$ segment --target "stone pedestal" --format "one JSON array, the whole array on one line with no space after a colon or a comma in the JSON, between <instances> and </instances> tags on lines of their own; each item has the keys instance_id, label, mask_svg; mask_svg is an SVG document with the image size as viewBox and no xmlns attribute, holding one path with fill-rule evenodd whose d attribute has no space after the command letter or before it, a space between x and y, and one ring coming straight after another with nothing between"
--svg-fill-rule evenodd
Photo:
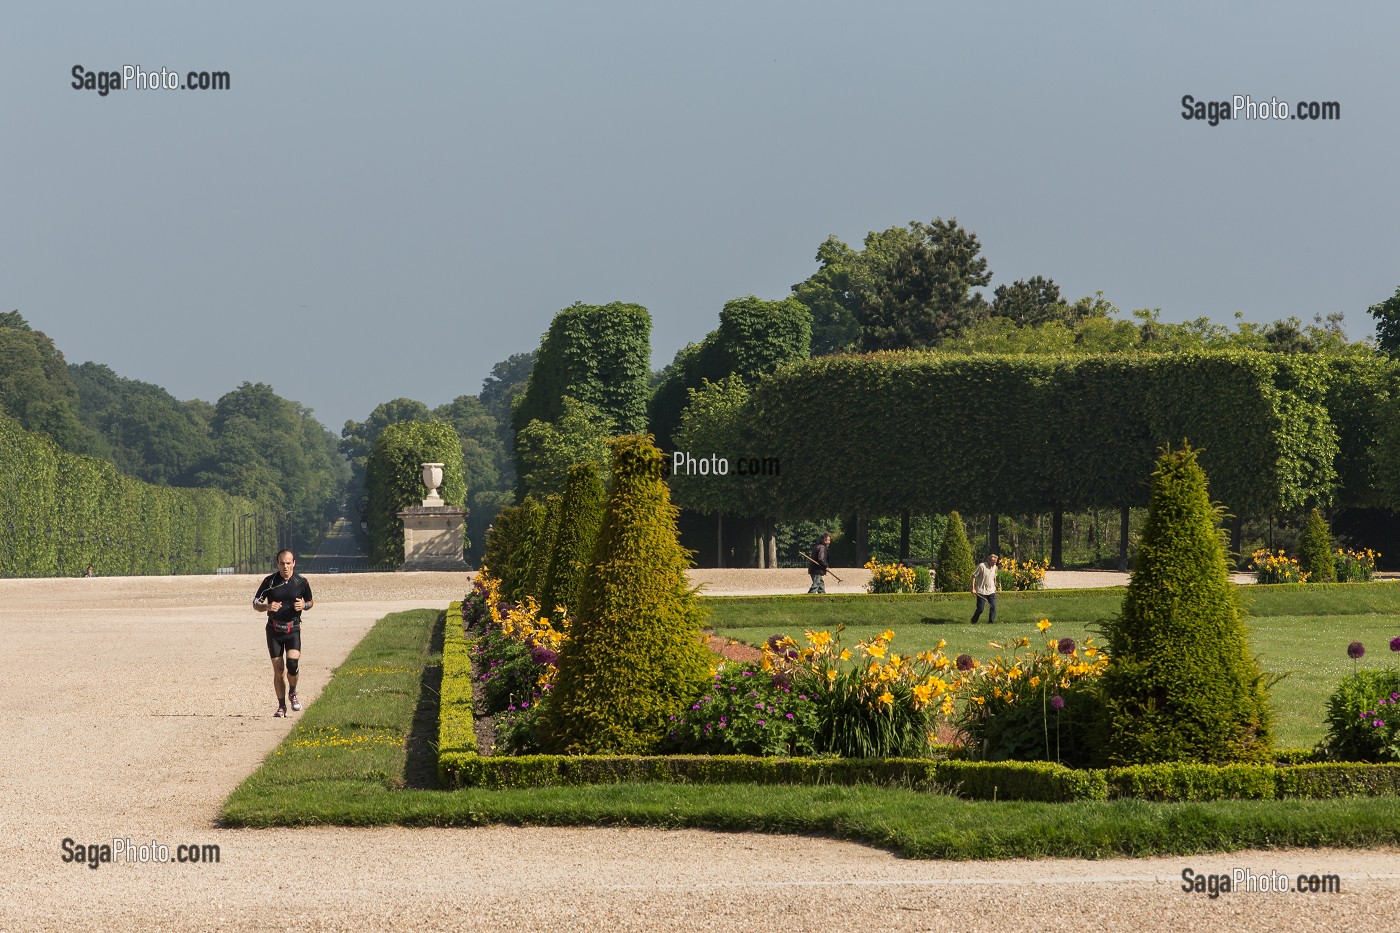
<instances>
[{"instance_id":1,"label":"stone pedestal","mask_svg":"<svg viewBox=\"0 0 1400 933\"><path fill-rule=\"evenodd\" d=\"M463 531L465 511L457 507L444 505L409 507L397 513L404 526L404 563L402 569L407 571L426 570L467 570L463 555Z\"/></svg>"}]
</instances>

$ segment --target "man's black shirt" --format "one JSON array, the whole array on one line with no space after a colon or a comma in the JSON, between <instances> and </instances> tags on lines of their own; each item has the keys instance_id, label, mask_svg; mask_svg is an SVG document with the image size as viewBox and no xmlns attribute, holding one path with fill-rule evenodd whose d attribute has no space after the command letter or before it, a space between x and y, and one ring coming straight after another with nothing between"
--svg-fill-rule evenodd
<instances>
[{"instance_id":1,"label":"man's black shirt","mask_svg":"<svg viewBox=\"0 0 1400 933\"><path fill-rule=\"evenodd\" d=\"M278 571L266 577L261 583L253 601L281 602L281 609L276 612L269 611L267 625L275 631L285 633L299 629L302 614L294 608L294 603L297 598L301 598L310 603L313 599L311 587L304 577L295 573L288 579L284 579Z\"/></svg>"}]
</instances>

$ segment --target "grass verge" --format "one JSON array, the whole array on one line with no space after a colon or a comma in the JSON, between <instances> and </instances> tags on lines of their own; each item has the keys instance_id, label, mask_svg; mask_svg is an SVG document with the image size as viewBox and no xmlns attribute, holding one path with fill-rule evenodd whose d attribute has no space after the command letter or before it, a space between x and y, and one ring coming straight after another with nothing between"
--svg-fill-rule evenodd
<instances>
[{"instance_id":1,"label":"grass verge","mask_svg":"<svg viewBox=\"0 0 1400 933\"><path fill-rule=\"evenodd\" d=\"M386 616L369 632L281 746L227 800L220 820L226 826L350 825L461 826L640 826L819 835L881 846L914 858L966 859L1180 855L1258 848L1323 846L1362 847L1400 844L1400 798L1169 803L1129 800L1062 803L986 802L894 787L628 784L498 790L420 790L425 757L434 755L436 706L435 679L441 679L441 612L426 610Z\"/></svg>"}]
</instances>

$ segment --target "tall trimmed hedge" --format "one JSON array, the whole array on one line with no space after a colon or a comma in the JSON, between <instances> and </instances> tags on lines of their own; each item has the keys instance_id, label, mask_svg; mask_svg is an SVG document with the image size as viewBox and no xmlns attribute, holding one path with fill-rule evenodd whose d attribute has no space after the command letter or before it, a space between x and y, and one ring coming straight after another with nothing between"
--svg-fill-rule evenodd
<instances>
[{"instance_id":1,"label":"tall trimmed hedge","mask_svg":"<svg viewBox=\"0 0 1400 933\"><path fill-rule=\"evenodd\" d=\"M405 507L420 506L427 491L422 482L422 463L443 462L443 481L438 492L446 504L465 508L466 496L461 445L457 432L447 422L401 422L386 426L377 440L367 463L366 486L369 499L368 531L371 561L381 564L402 564L404 557L403 523L396 514Z\"/></svg>"},{"instance_id":2,"label":"tall trimmed hedge","mask_svg":"<svg viewBox=\"0 0 1400 933\"><path fill-rule=\"evenodd\" d=\"M1386 441L1396 413L1393 408L1396 385L1400 377L1400 363L1380 356L1357 356L1329 359L1330 374L1326 396L1327 413L1338 434L1338 489L1334 504L1340 507L1400 507L1400 497L1381 480L1381 472L1395 462L1395 447Z\"/></svg>"},{"instance_id":3,"label":"tall trimmed hedge","mask_svg":"<svg viewBox=\"0 0 1400 933\"><path fill-rule=\"evenodd\" d=\"M679 713L701 690L709 678L708 656L699 637L703 611L686 577L690 556L679 544L674 507L661 474L662 456L648 436L626 436L615 439L611 486L590 569L584 579L569 636L560 653L556 683L543 714L552 750L574 754L652 752L665 735L669 716Z\"/></svg>"},{"instance_id":4,"label":"tall trimmed hedge","mask_svg":"<svg viewBox=\"0 0 1400 933\"><path fill-rule=\"evenodd\" d=\"M147 484L122 474L109 462L64 451L45 435L27 432L7 416L0 416L0 576L77 576L90 564L99 575L134 575L212 572L215 568L234 565L235 557L251 557L254 567L271 567L277 539L274 517L252 501L207 488L177 488Z\"/></svg>"},{"instance_id":5,"label":"tall trimmed hedge","mask_svg":"<svg viewBox=\"0 0 1400 933\"><path fill-rule=\"evenodd\" d=\"M578 303L557 313L544 336L526 388L513 411L513 428L516 435L533 420L554 423L561 414L565 396L596 406L612 419L619 433L633 433L645 429L650 373L650 314L640 305L617 302L599 306Z\"/></svg>"},{"instance_id":6,"label":"tall trimmed hedge","mask_svg":"<svg viewBox=\"0 0 1400 933\"><path fill-rule=\"evenodd\" d=\"M903 352L816 358L784 367L752 388L745 417L747 444L754 455L781 458L781 478L764 486L770 499L757 513L797 519L863 512L870 515L946 512L952 508L1013 515L1052 508L1145 506L1156 449L1185 439L1198 449L1219 498L1237 515L1266 515L1329 499L1336 481L1337 433L1326 412L1326 390L1330 376L1326 361L1275 354L1233 351L1172 354L1038 357Z\"/></svg>"},{"instance_id":7,"label":"tall trimmed hedge","mask_svg":"<svg viewBox=\"0 0 1400 933\"><path fill-rule=\"evenodd\" d=\"M968 592L972 589L975 566L975 560L962 518L956 510L949 514L944 535L938 550L935 585L938 592Z\"/></svg>"},{"instance_id":8,"label":"tall trimmed hedge","mask_svg":"<svg viewBox=\"0 0 1400 933\"><path fill-rule=\"evenodd\" d=\"M1188 761L1218 764L1268 760L1270 714L1262 673L1251 655L1235 588L1230 584L1224 545L1195 450L1165 451L1152 477L1152 495L1137 561L1120 616L1105 626L1111 661L1102 678L1104 758L1113 766Z\"/></svg>"}]
</instances>

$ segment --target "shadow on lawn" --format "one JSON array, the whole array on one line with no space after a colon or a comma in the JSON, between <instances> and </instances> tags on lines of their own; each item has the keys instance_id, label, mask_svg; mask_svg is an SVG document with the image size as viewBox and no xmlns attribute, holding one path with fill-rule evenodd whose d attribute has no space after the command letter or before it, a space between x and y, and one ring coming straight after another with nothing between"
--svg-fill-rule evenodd
<instances>
[{"instance_id":1,"label":"shadow on lawn","mask_svg":"<svg viewBox=\"0 0 1400 933\"><path fill-rule=\"evenodd\" d=\"M438 789L436 748L440 694L442 679L441 655L443 650L445 614L434 627L428 650L439 659L425 666L420 679L420 692L407 742L404 781L406 787L418 789Z\"/></svg>"}]
</instances>

